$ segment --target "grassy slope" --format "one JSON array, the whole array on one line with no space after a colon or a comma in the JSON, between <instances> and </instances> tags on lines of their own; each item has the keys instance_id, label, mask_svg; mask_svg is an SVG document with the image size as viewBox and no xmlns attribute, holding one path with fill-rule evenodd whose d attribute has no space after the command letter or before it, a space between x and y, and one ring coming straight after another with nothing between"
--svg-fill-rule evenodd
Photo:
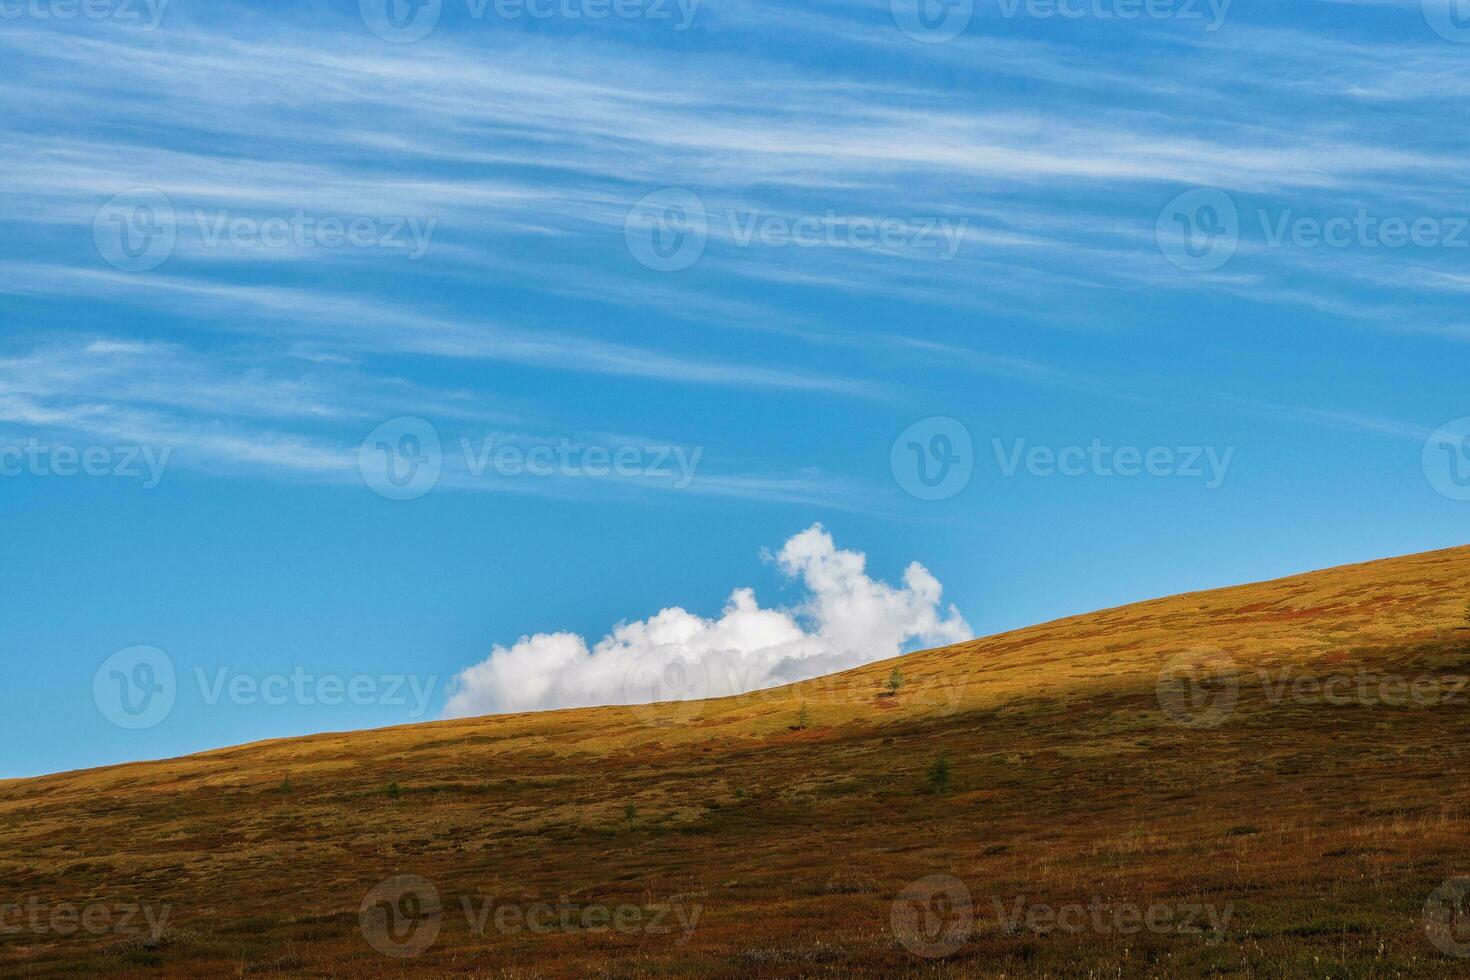
<instances>
[{"instance_id":1,"label":"grassy slope","mask_svg":"<svg viewBox=\"0 0 1470 980\"><path fill-rule=\"evenodd\" d=\"M1010 976L1440 976L1458 967L1426 941L1420 918L1426 896L1448 876L1470 872L1470 787L1458 771L1470 729L1470 705L1272 704L1255 672L1420 674L1470 674L1470 547L1104 611L904 658L908 683L895 698L878 695L892 664L876 664L804 687L667 709L605 708L477 719L265 743L174 760L0 783L0 861L7 895L50 902L135 901L172 907L168 930L155 949L107 939L0 934L0 973L43 976L122 971L142 975L193 976L275 971L298 975L635 976L651 975ZM1234 913L1226 936L1003 933L990 900L1037 902L1230 903ZM574 931L471 935L458 899L485 894L504 902L701 905L693 938ZM431 878L446 903L440 939L419 958L392 960L371 949L358 929L358 903L377 881L406 872ZM959 876L976 898L976 932L956 954L936 961L915 956L894 939L889 904L907 882L936 872ZM1226 650L1243 672L1236 712L1215 729L1181 727L1163 713L1155 683L1170 658L1199 647ZM950 791L928 792L925 774L941 751L953 760ZM793 731L804 700L811 725Z\"/></svg>"}]
</instances>

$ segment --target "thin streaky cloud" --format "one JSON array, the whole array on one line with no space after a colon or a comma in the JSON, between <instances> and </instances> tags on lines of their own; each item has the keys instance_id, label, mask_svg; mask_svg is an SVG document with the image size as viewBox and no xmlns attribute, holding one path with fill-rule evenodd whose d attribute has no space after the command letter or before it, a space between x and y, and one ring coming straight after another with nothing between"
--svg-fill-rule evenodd
<instances>
[{"instance_id":1,"label":"thin streaky cloud","mask_svg":"<svg viewBox=\"0 0 1470 980\"><path fill-rule=\"evenodd\" d=\"M122 273L33 264L9 267L13 276L0 285L0 291L20 295L70 295L80 288L121 301L155 306L168 301L179 315L221 321L230 329L270 334L291 323L307 337L330 338L350 349L408 352L448 358L501 361L543 368L638 377L676 383L816 391L877 398L880 389L870 383L785 369L714 363L552 331L530 331L473 319L431 314L365 298L274 286L232 284L173 276L153 276L145 281ZM248 321L240 315L248 309L262 319Z\"/></svg>"}]
</instances>

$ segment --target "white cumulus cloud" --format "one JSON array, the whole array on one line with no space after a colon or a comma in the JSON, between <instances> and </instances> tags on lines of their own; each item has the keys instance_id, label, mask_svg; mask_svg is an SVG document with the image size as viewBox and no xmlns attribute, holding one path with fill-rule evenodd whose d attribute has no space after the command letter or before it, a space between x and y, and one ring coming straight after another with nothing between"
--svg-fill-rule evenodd
<instances>
[{"instance_id":1,"label":"white cumulus cloud","mask_svg":"<svg viewBox=\"0 0 1470 980\"><path fill-rule=\"evenodd\" d=\"M450 717L559 708L726 696L794 682L896 656L915 643L930 647L970 639L970 627L954 607L941 608L942 584L917 561L906 568L901 588L868 577L863 553L839 549L819 523L789 539L774 558L784 575L802 580L807 596L792 609L762 609L751 588L735 589L718 618L704 618L674 606L642 621L620 623L593 646L581 635L565 632L525 636L509 647L497 644L486 659L457 673L444 712Z\"/></svg>"}]
</instances>

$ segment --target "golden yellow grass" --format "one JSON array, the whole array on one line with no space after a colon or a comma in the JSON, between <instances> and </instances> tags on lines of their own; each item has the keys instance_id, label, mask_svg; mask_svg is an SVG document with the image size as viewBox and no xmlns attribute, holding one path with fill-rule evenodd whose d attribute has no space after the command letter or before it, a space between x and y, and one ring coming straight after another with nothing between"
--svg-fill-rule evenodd
<instances>
[{"instance_id":1,"label":"golden yellow grass","mask_svg":"<svg viewBox=\"0 0 1470 980\"><path fill-rule=\"evenodd\" d=\"M473 719L263 743L179 759L0 783L0 903L141 905L169 911L161 936L0 930L0 974L22 976L616 976L1127 976L1354 977L1443 976L1470 964L1447 955L1425 936L1424 901L1447 879L1470 872L1470 789L1458 769L1470 730L1470 703L1445 703L1470 668L1470 547L1111 609L900 659L905 685L886 696L892 661L780 690L687 705L591 709ZM1230 908L1221 933L1005 930L995 909L1094 903ZM358 911L374 885L402 874L429 880L443 903L435 942L415 957L384 956L363 937ZM945 957L918 956L892 921L893 901L909 883L936 874L957 879L973 899L973 927ZM692 931L586 928L575 916L588 907L698 910ZM495 907L573 909L570 926L475 930L464 909ZM1364 677L1422 681L1387 703L1355 693ZM1213 718L1189 691L1234 692L1234 709ZM1160 683L1201 662L1219 677L1200 688ZM1301 679L1349 678L1330 699ZM929 774L941 754L949 760L949 785L937 788Z\"/></svg>"}]
</instances>

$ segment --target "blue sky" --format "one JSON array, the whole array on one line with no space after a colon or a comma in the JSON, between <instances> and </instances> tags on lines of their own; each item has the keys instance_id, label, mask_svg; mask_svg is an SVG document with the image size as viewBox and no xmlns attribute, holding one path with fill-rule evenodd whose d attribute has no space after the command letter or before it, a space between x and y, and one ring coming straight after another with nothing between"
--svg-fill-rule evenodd
<instances>
[{"instance_id":1,"label":"blue sky","mask_svg":"<svg viewBox=\"0 0 1470 980\"><path fill-rule=\"evenodd\" d=\"M724 610L734 590L752 588L770 630L799 629L761 671L842 666L966 631L983 634L1138 599L1462 543L1470 514L1470 410L1461 369L1468 347L1470 11L1447 1L1255 3L982 0L916 9L884 2L621 2L493 3L383 4L98 0L81 15L64 0L0 2L0 127L8 151L0 248L0 505L5 516L0 645L12 689L0 775L24 775L189 752L256 739L442 717L465 667L525 661L527 675L485 674L479 707L574 704L594 653L572 649L566 676L528 636L597 638L676 606L709 649L755 643ZM160 650L178 678L166 713L130 727L100 702L114 675L142 683ZM361 698L250 697L250 685L298 675L374 681ZM840 636L844 608L885 637L873 647ZM415 679L428 697L388 697L385 678ZM914 561L944 589L940 600L904 572ZM213 698L200 677L246 685ZM581 703L611 699L591 680Z\"/></svg>"}]
</instances>

